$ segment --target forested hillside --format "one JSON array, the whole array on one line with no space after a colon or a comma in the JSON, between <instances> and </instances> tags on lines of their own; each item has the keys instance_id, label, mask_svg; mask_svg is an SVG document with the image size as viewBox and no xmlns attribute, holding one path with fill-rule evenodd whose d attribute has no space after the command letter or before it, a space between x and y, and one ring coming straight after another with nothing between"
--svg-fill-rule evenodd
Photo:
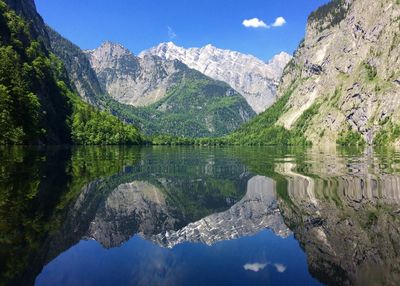
<instances>
[{"instance_id":1,"label":"forested hillside","mask_svg":"<svg viewBox=\"0 0 400 286\"><path fill-rule=\"evenodd\" d=\"M29 15L23 8L18 14L9 8L5 2L1 0L0 5L0 144L70 143L83 144L101 144L140 143L140 137L136 128L124 124L112 116L97 110L86 104L71 91L63 64L56 56L48 51L43 41L45 37L39 29L37 23L23 18ZM23 7L29 9L29 5L25 7L23 2L15 1ZM28 11L32 13L36 11Z\"/></svg>"},{"instance_id":2,"label":"forested hillside","mask_svg":"<svg viewBox=\"0 0 400 286\"><path fill-rule=\"evenodd\" d=\"M123 104L105 95L100 99L106 110L125 121L139 126L144 133L151 136L155 135L166 134L173 136L189 138L198 138L222 136L228 134L237 128L255 114L248 105L243 97L233 90L225 83L216 81L202 75L198 71L190 70L190 77L185 77L179 80L177 85L169 90L164 98L150 105L143 107L135 107Z\"/></svg>"}]
</instances>

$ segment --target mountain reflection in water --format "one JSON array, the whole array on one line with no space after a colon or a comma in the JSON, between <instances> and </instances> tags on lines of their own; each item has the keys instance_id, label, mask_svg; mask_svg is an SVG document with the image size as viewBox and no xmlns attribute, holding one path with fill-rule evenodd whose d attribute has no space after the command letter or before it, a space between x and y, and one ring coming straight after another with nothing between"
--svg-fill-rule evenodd
<instances>
[{"instance_id":1,"label":"mountain reflection in water","mask_svg":"<svg viewBox=\"0 0 400 286\"><path fill-rule=\"evenodd\" d=\"M325 151L302 149L268 148L199 148L177 147L127 148L117 147L92 147L88 148L7 148L1 149L0 214L1 245L0 282L5 285L81 285L176 285L183 284L200 285L209 284L244 285L286 284L295 285L396 285L400 278L400 197L399 154L395 152L379 152L352 150Z\"/></svg>"}]
</instances>

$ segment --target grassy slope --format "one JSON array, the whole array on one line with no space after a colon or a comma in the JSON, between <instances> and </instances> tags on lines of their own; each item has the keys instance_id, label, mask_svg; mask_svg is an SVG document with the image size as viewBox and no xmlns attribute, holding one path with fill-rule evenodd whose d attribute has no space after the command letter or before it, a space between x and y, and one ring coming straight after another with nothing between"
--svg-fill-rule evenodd
<instances>
[{"instance_id":1,"label":"grassy slope","mask_svg":"<svg viewBox=\"0 0 400 286\"><path fill-rule=\"evenodd\" d=\"M185 75L178 79L178 84L169 90L166 96L159 101L146 107L134 107L122 104L106 96L104 96L101 100L108 111L126 122L135 124L140 127L144 133L149 135L162 134L167 134L178 137L214 137L226 135L236 129L245 122L240 113L242 110L250 116L255 116L254 112L241 95L235 92L225 83L213 80L193 70L188 70Z\"/></svg>"}]
</instances>

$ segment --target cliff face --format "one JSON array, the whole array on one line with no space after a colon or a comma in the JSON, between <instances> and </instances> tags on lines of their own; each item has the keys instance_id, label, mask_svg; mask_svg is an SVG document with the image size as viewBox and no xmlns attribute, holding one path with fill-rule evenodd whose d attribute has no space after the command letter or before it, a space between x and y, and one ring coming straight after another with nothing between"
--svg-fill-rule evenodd
<instances>
[{"instance_id":1,"label":"cliff face","mask_svg":"<svg viewBox=\"0 0 400 286\"><path fill-rule=\"evenodd\" d=\"M291 86L294 90L278 123L288 129L292 128L303 113L311 108L319 109L309 121L305 134L308 139L315 143L327 143L334 142L344 133L350 131L360 133L367 143L372 143L376 137L382 137L382 132L389 132L388 139L396 140L391 133L400 120L400 6L397 0L334 0L311 14L309 18L305 39L300 45L294 57L285 70L282 78L278 96L283 96Z\"/></svg>"},{"instance_id":2,"label":"cliff face","mask_svg":"<svg viewBox=\"0 0 400 286\"><path fill-rule=\"evenodd\" d=\"M50 40L51 51L57 55L63 62L69 78L71 82L71 85L84 101L100 108L101 104L98 99L103 95L107 95L107 91L103 90L97 78L96 74L92 68L86 54L77 46L65 38L46 25L45 30Z\"/></svg>"},{"instance_id":3,"label":"cliff face","mask_svg":"<svg viewBox=\"0 0 400 286\"><path fill-rule=\"evenodd\" d=\"M39 38L46 46L46 48L49 48L49 41L46 33L45 28L44 22L41 16L37 13L36 6L34 0L3 0L7 5L18 14L26 19L29 19L30 25L30 32L34 38Z\"/></svg>"},{"instance_id":4,"label":"cliff face","mask_svg":"<svg viewBox=\"0 0 400 286\"><path fill-rule=\"evenodd\" d=\"M105 42L98 48L94 50L86 52L92 66L95 71L102 86L114 99L122 103L137 106L142 106L151 104L164 97L169 89L177 83L177 74L184 72L187 67L176 61L163 61L157 57L146 57L142 59L135 56L128 50L120 45L109 42Z\"/></svg>"},{"instance_id":5,"label":"cliff face","mask_svg":"<svg viewBox=\"0 0 400 286\"><path fill-rule=\"evenodd\" d=\"M29 15L34 17L31 18L39 18L36 12L36 6L34 0L5 0L4 2L12 9L16 11L17 13L22 14L27 16Z\"/></svg>"}]
</instances>

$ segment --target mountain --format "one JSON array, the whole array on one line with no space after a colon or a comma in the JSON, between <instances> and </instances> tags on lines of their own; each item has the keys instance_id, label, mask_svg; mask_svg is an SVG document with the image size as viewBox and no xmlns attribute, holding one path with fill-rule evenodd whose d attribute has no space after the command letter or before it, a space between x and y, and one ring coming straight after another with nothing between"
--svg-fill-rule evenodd
<instances>
[{"instance_id":1,"label":"mountain","mask_svg":"<svg viewBox=\"0 0 400 286\"><path fill-rule=\"evenodd\" d=\"M48 26L46 26L45 29L50 41L50 50L61 59L68 74L71 85L83 100L88 103L95 106L101 106L101 101L100 103L101 96L105 95L107 92L103 90L97 78L96 74L92 68L86 54L77 46L68 40L64 38L58 33Z\"/></svg>"},{"instance_id":2,"label":"mountain","mask_svg":"<svg viewBox=\"0 0 400 286\"><path fill-rule=\"evenodd\" d=\"M399 30L400 18L400 1L390 0L334 0L318 9L309 16L305 38L298 48L293 59L284 71L278 93L279 100L273 108L273 112L268 110L246 126L236 135L236 138L247 136L248 141L268 141L267 134L279 134L286 138L299 134L309 141L316 144L329 144L336 143L344 145L375 144L379 145L394 144L399 145L400 131L400 34Z\"/></svg>"},{"instance_id":3,"label":"mountain","mask_svg":"<svg viewBox=\"0 0 400 286\"><path fill-rule=\"evenodd\" d=\"M195 70L189 68L179 60L166 60L156 56L147 55L140 58L132 54L129 50L118 44L104 42L99 48L86 52L92 67L96 73L102 88L107 91L114 101L108 103L108 107L111 112L128 122L132 122L139 125L146 134L168 134L176 136L193 137L214 137L228 134L256 115L244 98L227 84L223 82L214 80Z\"/></svg>"},{"instance_id":4,"label":"mountain","mask_svg":"<svg viewBox=\"0 0 400 286\"><path fill-rule=\"evenodd\" d=\"M113 116L99 111L85 103L73 92L71 82L61 60L52 53L50 42L46 27L35 6L34 1L9 0L0 2L0 114L0 144L57 144L64 143L87 144L104 144L137 143L141 141L139 133L135 127L126 125Z\"/></svg>"},{"instance_id":5,"label":"mountain","mask_svg":"<svg viewBox=\"0 0 400 286\"><path fill-rule=\"evenodd\" d=\"M187 49L177 46L171 42L163 43L158 46L142 52L139 57L143 58L149 55L155 55L168 60L179 60L191 68L195 69L208 76L214 79L223 81L227 83L244 96L249 104L256 113L260 113L276 101L276 89L284 68L291 58L287 53L283 52L273 57L270 61L266 63L253 56L239 53L234 51L219 49L211 45L200 48L191 48Z\"/></svg>"},{"instance_id":6,"label":"mountain","mask_svg":"<svg viewBox=\"0 0 400 286\"><path fill-rule=\"evenodd\" d=\"M95 71L102 86L113 98L119 102L135 106L145 106L155 102L165 96L169 88L175 85L178 79L188 69L183 64L177 61L163 61L159 58L155 57L146 57L142 59L135 56L127 49L120 45L109 42L104 42L101 46L94 50L86 51L93 70Z\"/></svg>"}]
</instances>

